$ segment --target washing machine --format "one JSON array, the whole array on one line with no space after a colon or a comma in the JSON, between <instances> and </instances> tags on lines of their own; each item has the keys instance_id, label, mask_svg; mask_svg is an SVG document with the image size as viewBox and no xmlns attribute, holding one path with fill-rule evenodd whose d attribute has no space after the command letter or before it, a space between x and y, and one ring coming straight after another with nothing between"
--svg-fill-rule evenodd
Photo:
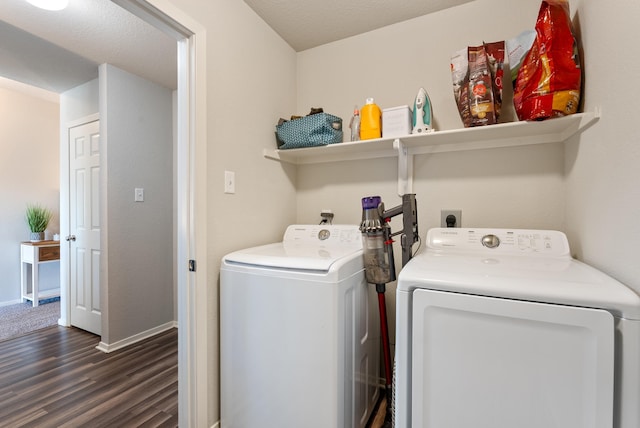
<instances>
[{"instance_id":1,"label":"washing machine","mask_svg":"<svg viewBox=\"0 0 640 428\"><path fill-rule=\"evenodd\" d=\"M438 228L428 231L426 249L407 264L398 276L395 405L395 427L462 428L552 428L640 428L640 297L629 288L591 267L572 258L566 236L559 231L496 229Z\"/></svg>"},{"instance_id":2,"label":"washing machine","mask_svg":"<svg viewBox=\"0 0 640 428\"><path fill-rule=\"evenodd\" d=\"M221 401L221 428L243 428L266 427L291 428L364 427L375 405L378 397L380 340L374 288L366 283L363 268L362 237L357 225L291 225L286 230L282 242L246 249L226 255L222 260L220 302Z\"/></svg>"}]
</instances>

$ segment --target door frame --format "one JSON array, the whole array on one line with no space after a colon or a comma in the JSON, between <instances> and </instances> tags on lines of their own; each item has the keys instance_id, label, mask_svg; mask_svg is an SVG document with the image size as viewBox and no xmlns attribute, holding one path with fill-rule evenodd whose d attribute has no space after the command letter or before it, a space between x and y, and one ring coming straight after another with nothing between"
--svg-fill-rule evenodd
<instances>
[{"instance_id":1,"label":"door frame","mask_svg":"<svg viewBox=\"0 0 640 428\"><path fill-rule=\"evenodd\" d=\"M65 237L71 234L70 225L71 213L70 209L71 199L71 193L70 189L71 177L70 171L71 165L71 159L70 159L72 147L71 140L71 129L81 126L100 121L99 112L73 121L68 122L64 129L65 143L63 149L64 167L61 159L61 179L60 200L60 230L62 242L60 246L60 292L61 314L58 324L63 325L67 327L71 325L71 304L72 300L71 291L71 259L70 246L66 244ZM100 158L105 154L99 153ZM102 188L102 182L98 185Z\"/></svg>"},{"instance_id":2,"label":"door frame","mask_svg":"<svg viewBox=\"0 0 640 428\"><path fill-rule=\"evenodd\" d=\"M179 328L178 353L179 427L209 426L209 401L213 395L208 386L208 364L211 359L208 354L209 327L207 309L209 299L207 281L207 139L206 31L199 23L166 0L112 0L140 18L175 38L178 44L177 127L177 237L178 323ZM194 272L189 271L189 260L195 260L197 268Z\"/></svg>"},{"instance_id":3,"label":"door frame","mask_svg":"<svg viewBox=\"0 0 640 428\"><path fill-rule=\"evenodd\" d=\"M177 207L176 232L177 258L176 263L177 287L179 427L209 426L209 403L215 394L208 388L209 358L208 341L213 335L208 334L209 325L207 313L209 298L207 283L207 138L206 31L198 22L166 0L111 0L138 17L175 38L178 45L178 80L176 102L176 158ZM68 175L69 162L61 157L60 219L62 236L69 231L68 218L69 190L64 185L64 174ZM61 270L61 317L58 324L69 326L69 284L68 271L63 278ZM61 251L61 267L64 260L68 264L68 249ZM197 270L189 271L189 260L196 260Z\"/></svg>"}]
</instances>

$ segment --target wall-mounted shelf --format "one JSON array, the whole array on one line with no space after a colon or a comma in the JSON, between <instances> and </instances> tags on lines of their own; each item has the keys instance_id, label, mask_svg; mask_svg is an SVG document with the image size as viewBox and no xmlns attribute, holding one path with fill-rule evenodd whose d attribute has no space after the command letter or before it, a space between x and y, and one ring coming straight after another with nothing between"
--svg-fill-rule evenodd
<instances>
[{"instance_id":1,"label":"wall-mounted shelf","mask_svg":"<svg viewBox=\"0 0 640 428\"><path fill-rule=\"evenodd\" d=\"M267 158L298 165L340 161L392 157L398 157L399 194L412 193L412 173L413 155L528 145L535 144L560 143L591 126L599 117L599 111L593 113L583 113L537 122L522 121L479 127L439 131L427 134L341 143L318 147L283 150L273 150L265 149L263 154Z\"/></svg>"}]
</instances>

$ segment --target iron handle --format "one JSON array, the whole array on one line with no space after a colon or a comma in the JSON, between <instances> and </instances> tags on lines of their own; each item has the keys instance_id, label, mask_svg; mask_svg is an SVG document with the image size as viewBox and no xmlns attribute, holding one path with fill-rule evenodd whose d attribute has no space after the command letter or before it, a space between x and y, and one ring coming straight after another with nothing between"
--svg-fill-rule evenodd
<instances>
[{"instance_id":1,"label":"iron handle","mask_svg":"<svg viewBox=\"0 0 640 428\"><path fill-rule=\"evenodd\" d=\"M76 236L74 235L69 235L66 237L66 241L76 241Z\"/></svg>"}]
</instances>

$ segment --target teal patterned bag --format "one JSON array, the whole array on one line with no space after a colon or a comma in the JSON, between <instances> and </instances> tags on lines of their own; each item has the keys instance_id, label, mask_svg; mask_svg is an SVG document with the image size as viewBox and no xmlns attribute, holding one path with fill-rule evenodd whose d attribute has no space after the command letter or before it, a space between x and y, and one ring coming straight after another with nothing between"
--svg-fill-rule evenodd
<instances>
[{"instance_id":1,"label":"teal patterned bag","mask_svg":"<svg viewBox=\"0 0 640 428\"><path fill-rule=\"evenodd\" d=\"M343 135L342 128L342 118L325 113L318 113L288 121L276 126L276 130L277 138L283 142L279 149L288 149L320 146L342 142Z\"/></svg>"}]
</instances>

